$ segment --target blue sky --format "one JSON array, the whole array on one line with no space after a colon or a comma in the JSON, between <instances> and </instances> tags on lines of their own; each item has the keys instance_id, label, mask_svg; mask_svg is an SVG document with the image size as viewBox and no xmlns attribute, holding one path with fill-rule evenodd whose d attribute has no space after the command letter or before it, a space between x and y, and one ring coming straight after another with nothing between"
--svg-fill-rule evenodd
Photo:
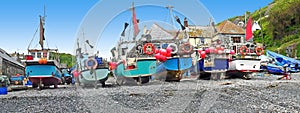
<instances>
[{"instance_id":1,"label":"blue sky","mask_svg":"<svg viewBox=\"0 0 300 113\"><path fill-rule=\"evenodd\" d=\"M60 52L73 53L74 44L80 35L77 33L82 32L83 21L88 14L93 12L89 10L94 9L102 3L102 1L94 0L0 0L0 47L10 53L15 51L27 54L26 50L39 24L39 15L43 15L43 10L45 4L46 6L46 12L45 37L46 37L45 46L52 48L58 48ZM273 1L271 0L248 0L244 1L238 0L200 0L213 17L216 23L220 22L234 16L242 15L247 11L253 12L255 10L265 6ZM131 11L123 11L114 18L109 21L107 25L98 25L100 26L105 26L105 30L97 37L97 50L104 54L108 52L108 49L114 46L123 28L123 23L130 21ZM137 7L136 10L138 18L145 21L160 18L160 21L165 21L169 19L168 12L161 8L155 6L153 10L148 7ZM99 13L99 17L104 17L109 14L109 12L117 7L130 7L130 5L122 6L125 0L110 0L111 4L104 7L108 11L98 11L101 12L107 12L105 13ZM35 47L39 47L38 42L38 33L31 44L31 48ZM89 28L84 28L87 30L86 37L90 37L88 31L97 30L97 25L94 25L96 29L89 30ZM190 11L196 15L201 15L201 11ZM126 2L137 1L141 3L147 0L130 0ZM167 3L173 0L157 0ZM182 6L188 8L193 6L187 6L183 1ZM182 10L174 11L175 14L180 14ZM188 2L189 0L184 1Z\"/></svg>"}]
</instances>

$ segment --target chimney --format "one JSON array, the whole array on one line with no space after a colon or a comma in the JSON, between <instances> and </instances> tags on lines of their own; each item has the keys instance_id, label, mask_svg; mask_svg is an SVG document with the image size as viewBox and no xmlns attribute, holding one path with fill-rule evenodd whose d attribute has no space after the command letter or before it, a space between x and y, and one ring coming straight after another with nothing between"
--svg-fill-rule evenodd
<instances>
[{"instance_id":1,"label":"chimney","mask_svg":"<svg viewBox=\"0 0 300 113\"><path fill-rule=\"evenodd\" d=\"M186 16L184 19L184 26L187 27L188 27L188 22Z\"/></svg>"}]
</instances>

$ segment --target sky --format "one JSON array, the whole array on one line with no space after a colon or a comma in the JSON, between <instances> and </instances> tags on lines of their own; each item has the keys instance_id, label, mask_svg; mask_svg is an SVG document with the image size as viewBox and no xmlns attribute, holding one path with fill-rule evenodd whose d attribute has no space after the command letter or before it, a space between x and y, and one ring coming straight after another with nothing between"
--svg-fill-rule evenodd
<instances>
[{"instance_id":1,"label":"sky","mask_svg":"<svg viewBox=\"0 0 300 113\"><path fill-rule=\"evenodd\" d=\"M129 23L131 14L130 10L125 10L131 7L131 3L134 1L136 6L136 16L143 22L149 22L153 20L164 22L166 21L170 23L169 11L162 7L159 7L159 4L174 4L174 15L180 15L181 20L185 16L192 17L190 18L191 23L203 24L201 19L197 18L205 18L207 22L209 20L207 16L212 16L215 22L218 23L237 15L242 15L247 11L252 12L267 5L274 0L247 0L243 1L239 0L176 0L181 3L174 3L174 0L95 0L0 0L0 47L9 53L18 52L26 54L29 44L31 48L39 48L38 41L39 32L35 33L38 28L39 22L39 15L44 15L44 5L46 14L45 25L45 42L44 46L47 48L58 48L60 52L73 54L74 46L78 37L82 37L89 38L95 39L91 44L95 45L97 51L98 49L102 55L110 54L109 49L113 47L119 38L125 22ZM148 3L143 6L142 4L148 1L160 1L155 5ZM194 6L192 2L196 1L200 2L200 6ZM202 10L190 10L194 8L199 8L206 9L206 12ZM113 12L118 10L119 8L119 13ZM108 18L110 15L115 18ZM94 21L90 21L91 17ZM91 23L86 23L87 20Z\"/></svg>"}]
</instances>

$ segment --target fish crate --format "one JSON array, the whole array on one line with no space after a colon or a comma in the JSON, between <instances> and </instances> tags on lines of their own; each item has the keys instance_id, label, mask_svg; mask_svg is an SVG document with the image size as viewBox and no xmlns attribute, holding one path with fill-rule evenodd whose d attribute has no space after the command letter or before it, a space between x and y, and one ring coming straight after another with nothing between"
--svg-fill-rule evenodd
<instances>
[{"instance_id":1,"label":"fish crate","mask_svg":"<svg viewBox=\"0 0 300 113\"><path fill-rule=\"evenodd\" d=\"M0 87L0 95L6 95L8 91L7 92L7 87Z\"/></svg>"}]
</instances>

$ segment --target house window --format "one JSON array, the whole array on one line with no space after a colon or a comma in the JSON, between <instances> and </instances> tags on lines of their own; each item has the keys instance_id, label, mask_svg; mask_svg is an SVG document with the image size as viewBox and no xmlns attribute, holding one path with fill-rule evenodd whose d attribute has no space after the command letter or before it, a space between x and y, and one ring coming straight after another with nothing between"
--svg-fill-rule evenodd
<instances>
[{"instance_id":1,"label":"house window","mask_svg":"<svg viewBox=\"0 0 300 113\"><path fill-rule=\"evenodd\" d=\"M241 43L241 37L231 37L233 43Z\"/></svg>"}]
</instances>

